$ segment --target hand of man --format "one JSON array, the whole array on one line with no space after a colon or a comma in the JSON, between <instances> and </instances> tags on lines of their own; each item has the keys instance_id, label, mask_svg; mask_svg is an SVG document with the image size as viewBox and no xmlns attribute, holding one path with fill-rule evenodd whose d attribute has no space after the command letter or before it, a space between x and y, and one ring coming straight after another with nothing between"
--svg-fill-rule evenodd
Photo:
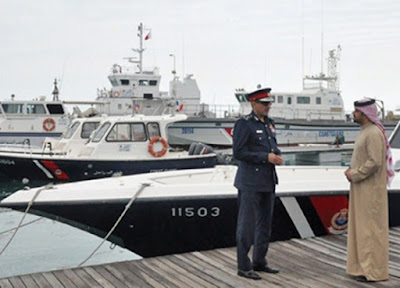
<instances>
[{"instance_id":1,"label":"hand of man","mask_svg":"<svg viewBox=\"0 0 400 288\"><path fill-rule=\"evenodd\" d=\"M280 156L273 153L269 153L268 156L268 161L273 164L276 165L281 165L283 162L283 158Z\"/></svg>"},{"instance_id":2,"label":"hand of man","mask_svg":"<svg viewBox=\"0 0 400 288\"><path fill-rule=\"evenodd\" d=\"M352 179L351 178L350 168L349 168L344 172L346 177L349 182L351 182Z\"/></svg>"}]
</instances>

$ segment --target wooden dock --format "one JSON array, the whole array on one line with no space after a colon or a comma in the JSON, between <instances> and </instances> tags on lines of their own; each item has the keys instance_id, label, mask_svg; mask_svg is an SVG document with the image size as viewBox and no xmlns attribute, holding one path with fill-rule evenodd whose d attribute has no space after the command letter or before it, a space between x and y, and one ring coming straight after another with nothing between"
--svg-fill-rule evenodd
<instances>
[{"instance_id":1,"label":"wooden dock","mask_svg":"<svg viewBox=\"0 0 400 288\"><path fill-rule=\"evenodd\" d=\"M357 282L345 274L346 256L346 235L339 235L305 239L296 239L271 243L268 258L271 266L280 268L281 272L277 274L260 273L262 280L255 281L236 276L236 248L228 248L206 251L172 255L94 266L32 274L0 279L0 287L4 288L37 287L180 287L294 287L298 288L303 287L327 288L334 287L400 287L400 227L390 229L390 280L381 282L369 283Z\"/></svg>"}]
</instances>

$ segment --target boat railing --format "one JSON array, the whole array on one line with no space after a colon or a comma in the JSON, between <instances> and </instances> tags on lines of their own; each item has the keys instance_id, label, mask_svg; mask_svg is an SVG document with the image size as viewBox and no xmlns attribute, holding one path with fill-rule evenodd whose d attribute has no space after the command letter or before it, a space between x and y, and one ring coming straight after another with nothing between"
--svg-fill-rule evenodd
<instances>
[{"instance_id":1,"label":"boat railing","mask_svg":"<svg viewBox=\"0 0 400 288\"><path fill-rule=\"evenodd\" d=\"M213 117L220 118L233 117L237 117L239 114L239 105L235 105L213 104L200 104L202 105L195 104L191 105L189 104L185 104L183 113L184 112L189 116L194 115L192 116L209 117L207 118Z\"/></svg>"}]
</instances>

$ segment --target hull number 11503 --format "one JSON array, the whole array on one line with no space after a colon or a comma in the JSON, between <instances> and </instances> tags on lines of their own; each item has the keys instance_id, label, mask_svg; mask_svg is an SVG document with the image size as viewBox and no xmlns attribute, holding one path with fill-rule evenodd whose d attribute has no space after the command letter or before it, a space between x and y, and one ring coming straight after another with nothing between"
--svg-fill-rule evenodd
<instances>
[{"instance_id":1,"label":"hull number 11503","mask_svg":"<svg viewBox=\"0 0 400 288\"><path fill-rule=\"evenodd\" d=\"M171 215L174 217L208 217L206 216L214 217L218 217L220 214L220 208L218 207L213 207L209 208L205 207L197 207L199 208L191 207L181 207L177 208L173 207L175 208L171 208Z\"/></svg>"}]
</instances>

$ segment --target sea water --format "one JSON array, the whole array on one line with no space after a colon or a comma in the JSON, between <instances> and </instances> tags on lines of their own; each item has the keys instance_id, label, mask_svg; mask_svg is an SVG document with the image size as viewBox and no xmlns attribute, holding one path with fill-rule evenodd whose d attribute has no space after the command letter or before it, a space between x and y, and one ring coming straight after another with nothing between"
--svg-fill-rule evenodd
<instances>
[{"instance_id":1,"label":"sea water","mask_svg":"<svg viewBox=\"0 0 400 288\"><path fill-rule=\"evenodd\" d=\"M22 225L20 225L21 220L24 216L23 212L15 211L8 209L0 208L0 278L76 267L109 263L123 261L141 259L139 255L106 241L97 249L99 245L103 242L103 239L79 229L57 221L34 215L26 214ZM38 181L29 183L23 183L1 177L0 186L0 200L6 197L14 192L27 186L36 187L48 184L42 181ZM88 259L94 250L97 251ZM15 234L15 228L20 226Z\"/></svg>"},{"instance_id":2,"label":"sea water","mask_svg":"<svg viewBox=\"0 0 400 288\"><path fill-rule=\"evenodd\" d=\"M106 241L88 261L81 263L95 250L103 239L89 233L63 223L30 214L26 215L23 224L14 235L14 230L19 224L25 213L0 208L0 278L33 273L77 267L82 264L83 266L140 259L139 255ZM49 183L42 181L34 181L27 183L8 179L0 175L0 200L15 192L27 186L32 187L42 186ZM337 160L329 162L317 163L309 158L298 160L294 154L284 154L284 165L326 165L339 166L347 164L340 157L332 158Z\"/></svg>"}]
</instances>

